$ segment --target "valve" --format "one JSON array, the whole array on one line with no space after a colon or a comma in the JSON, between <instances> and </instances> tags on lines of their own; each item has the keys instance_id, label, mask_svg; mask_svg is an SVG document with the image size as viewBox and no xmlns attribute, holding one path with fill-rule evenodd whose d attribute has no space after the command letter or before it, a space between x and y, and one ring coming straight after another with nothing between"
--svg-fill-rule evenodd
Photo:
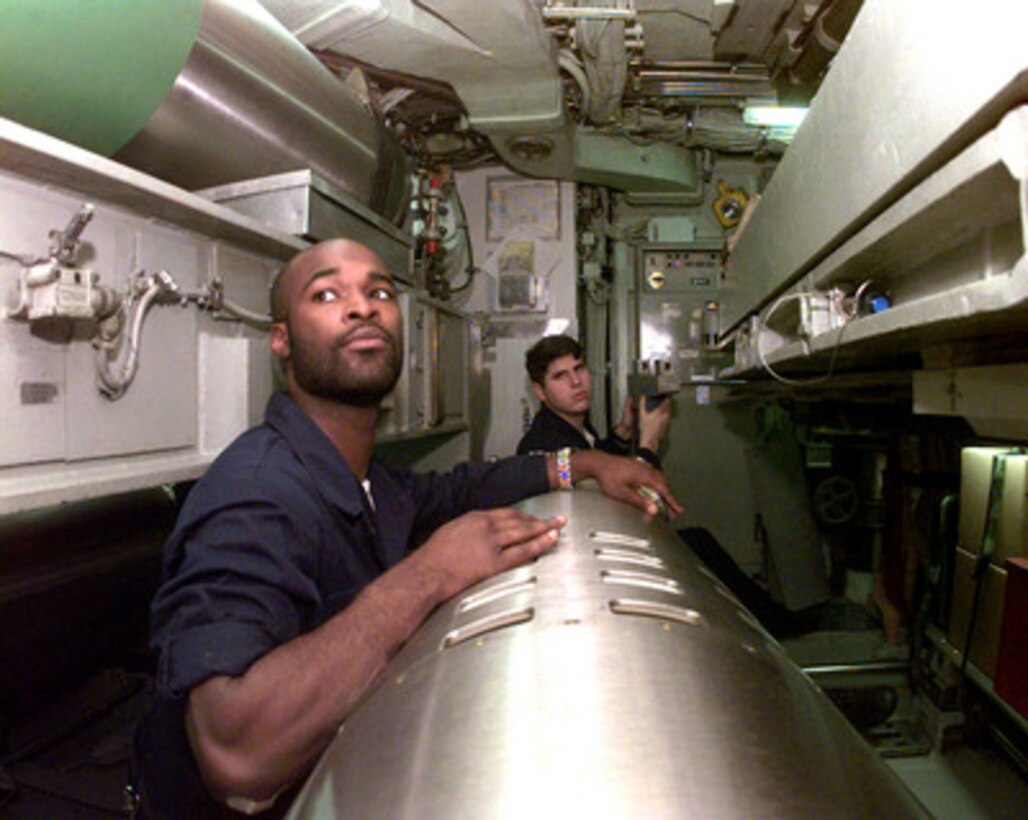
<instances>
[{"instance_id":1,"label":"valve","mask_svg":"<svg viewBox=\"0 0 1028 820\"><path fill-rule=\"evenodd\" d=\"M113 290L98 284L99 276L95 271L65 266L54 258L22 269L16 288L8 294L7 315L11 318L24 319L30 322L50 318L91 319L100 320L117 312L122 298Z\"/></svg>"},{"instance_id":2,"label":"valve","mask_svg":"<svg viewBox=\"0 0 1028 820\"><path fill-rule=\"evenodd\" d=\"M59 231L55 229L50 231L49 236L51 241L50 250L50 257L63 265L71 265L74 261L80 242L81 235L94 216L94 207L89 203L83 203L79 210L70 220L66 227Z\"/></svg>"},{"instance_id":3,"label":"valve","mask_svg":"<svg viewBox=\"0 0 1028 820\"><path fill-rule=\"evenodd\" d=\"M420 244L425 286L433 297L446 300L450 295L450 284L444 271L448 250L444 242L448 232L441 222L448 212L445 200L449 195L452 184L450 168L444 165L431 172L421 172L426 180L421 198L424 217L424 226L417 238Z\"/></svg>"},{"instance_id":4,"label":"valve","mask_svg":"<svg viewBox=\"0 0 1028 820\"><path fill-rule=\"evenodd\" d=\"M82 234L94 215L93 205L85 202L62 230L52 229L49 234L50 243L49 254L46 258L25 261L14 289L8 294L6 312L9 318L22 319L30 322L54 318L102 320L116 313L120 306L122 297L112 289L99 284L99 275L94 271L78 267L74 264L78 251Z\"/></svg>"},{"instance_id":5,"label":"valve","mask_svg":"<svg viewBox=\"0 0 1028 820\"><path fill-rule=\"evenodd\" d=\"M441 209L441 201L443 194L443 178L437 174L433 174L429 179L426 197L427 201L426 227L422 234L425 245L426 256L434 256L439 250L439 243L442 237L442 231L439 221Z\"/></svg>"}]
</instances>

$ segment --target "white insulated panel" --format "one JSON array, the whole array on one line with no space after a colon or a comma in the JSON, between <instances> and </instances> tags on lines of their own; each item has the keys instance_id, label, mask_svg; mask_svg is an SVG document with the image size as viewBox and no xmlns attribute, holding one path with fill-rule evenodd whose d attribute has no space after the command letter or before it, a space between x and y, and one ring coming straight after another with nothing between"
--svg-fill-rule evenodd
<instances>
[{"instance_id":1,"label":"white insulated panel","mask_svg":"<svg viewBox=\"0 0 1028 820\"><path fill-rule=\"evenodd\" d=\"M253 334L242 331L233 334L230 327L209 327L214 323L208 318L204 330L200 335L199 360L199 423L201 452L217 453L231 442L240 432L262 422L267 399L273 389L272 359L266 337L254 338Z\"/></svg>"},{"instance_id":2,"label":"white insulated panel","mask_svg":"<svg viewBox=\"0 0 1028 820\"><path fill-rule=\"evenodd\" d=\"M143 327L138 372L124 396L114 402L103 397L96 388L95 351L86 339L67 346L70 412L67 421L67 457L70 461L110 456L128 452L145 452L194 446L197 434L197 309L171 305L154 305L148 312ZM194 291L206 277L209 252L198 238L140 220L131 220L116 226L113 236L105 237L107 220L101 220L102 212L95 220L100 263L108 258L106 238L116 247L127 229L135 234L135 265L101 277L124 290L133 270L167 270L184 291ZM97 269L110 269L101 263Z\"/></svg>"},{"instance_id":3,"label":"white insulated panel","mask_svg":"<svg viewBox=\"0 0 1028 820\"><path fill-rule=\"evenodd\" d=\"M0 310L0 415L0 467L64 459L67 450L66 419L70 402L67 353L82 329L66 321L41 323L31 328L27 322L5 319L5 311ZM11 256L32 259L45 257L49 248L49 230L63 228L82 204L83 199L36 187L20 179L0 173L0 255L0 307L5 307L17 283L22 264ZM79 256L84 267L94 267L98 252L93 241L84 242Z\"/></svg>"},{"instance_id":4,"label":"white insulated panel","mask_svg":"<svg viewBox=\"0 0 1028 820\"><path fill-rule=\"evenodd\" d=\"M226 283L226 296L242 307L265 314L270 275L305 243L265 227L192 194L82 150L0 119L0 419L0 515L196 478L229 440L259 420L273 385L264 333L203 312L195 305L153 304L143 325L139 369L122 398L108 401L97 390L93 319L61 319L31 322L5 316L8 297L25 262L49 255L49 233L63 229L84 202L94 205L94 215L82 234L74 267L97 272L100 286L123 293L137 271L167 271L182 292L197 292L218 272Z\"/></svg>"},{"instance_id":5,"label":"white insulated panel","mask_svg":"<svg viewBox=\"0 0 1028 820\"><path fill-rule=\"evenodd\" d=\"M35 338L6 322L0 322L0 420L0 467L60 459L65 451L65 416L67 401L67 388L65 376L65 358L63 350L43 340Z\"/></svg>"}]
</instances>

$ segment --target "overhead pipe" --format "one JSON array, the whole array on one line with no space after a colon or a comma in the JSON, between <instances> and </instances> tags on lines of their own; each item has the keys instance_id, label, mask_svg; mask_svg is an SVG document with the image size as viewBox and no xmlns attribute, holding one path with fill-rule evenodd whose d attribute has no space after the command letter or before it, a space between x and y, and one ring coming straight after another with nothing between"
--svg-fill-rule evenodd
<instances>
[{"instance_id":1,"label":"overhead pipe","mask_svg":"<svg viewBox=\"0 0 1028 820\"><path fill-rule=\"evenodd\" d=\"M822 5L821 10L810 26L801 33L792 47L800 52L789 69L790 82L801 85L815 82L827 69L828 65L840 48L862 5L863 0L831 0L826 4Z\"/></svg>"}]
</instances>

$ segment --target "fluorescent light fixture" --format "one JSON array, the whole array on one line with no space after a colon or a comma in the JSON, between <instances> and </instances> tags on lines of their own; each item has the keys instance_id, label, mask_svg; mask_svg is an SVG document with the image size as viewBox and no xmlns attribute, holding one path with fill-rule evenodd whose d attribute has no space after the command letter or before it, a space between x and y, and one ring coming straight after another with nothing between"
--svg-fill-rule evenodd
<instances>
[{"instance_id":1,"label":"fluorescent light fixture","mask_svg":"<svg viewBox=\"0 0 1028 820\"><path fill-rule=\"evenodd\" d=\"M797 128L803 120L808 110L806 107L751 106L750 106L744 109L743 116L744 122L750 125L763 126L778 128Z\"/></svg>"},{"instance_id":2,"label":"fluorescent light fixture","mask_svg":"<svg viewBox=\"0 0 1028 820\"><path fill-rule=\"evenodd\" d=\"M570 320L563 318L551 318L548 322L544 331L544 336L557 335L563 334L567 330L570 325Z\"/></svg>"}]
</instances>

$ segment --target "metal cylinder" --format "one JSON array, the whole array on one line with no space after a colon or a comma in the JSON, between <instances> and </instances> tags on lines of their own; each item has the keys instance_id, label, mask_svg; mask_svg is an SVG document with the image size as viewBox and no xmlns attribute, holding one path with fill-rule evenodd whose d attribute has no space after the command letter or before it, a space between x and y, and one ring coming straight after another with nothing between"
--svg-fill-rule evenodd
<instances>
[{"instance_id":1,"label":"metal cylinder","mask_svg":"<svg viewBox=\"0 0 1028 820\"><path fill-rule=\"evenodd\" d=\"M526 817L655 818L909 817L926 816L904 786L767 633L666 525L594 491L542 495L520 505L541 517L560 513L570 520L555 549L532 564L489 579L440 607L389 665L381 681L346 722L292 806L291 818L522 818Z\"/></svg>"},{"instance_id":2,"label":"metal cylinder","mask_svg":"<svg viewBox=\"0 0 1028 820\"><path fill-rule=\"evenodd\" d=\"M169 91L187 59L198 32L203 0L129 0L81 3L40 2L36 0L10 0L3 5L3 23L0 28L0 115L108 156L116 151L143 127Z\"/></svg>"},{"instance_id":3,"label":"metal cylinder","mask_svg":"<svg viewBox=\"0 0 1028 820\"><path fill-rule=\"evenodd\" d=\"M398 143L378 122L372 111L310 54L257 0L205 0L199 33L190 57L164 102L143 129L114 158L188 188L210 187L243 179L308 168L391 221L398 222L405 208L408 163Z\"/></svg>"},{"instance_id":4,"label":"metal cylinder","mask_svg":"<svg viewBox=\"0 0 1028 820\"><path fill-rule=\"evenodd\" d=\"M409 163L398 143L365 104L255 0L189 0L178 5L150 0L64 4L56 12L25 0L15 4L19 28L9 39L19 47L0 60L5 79L0 94L0 114L76 143L185 188L195 189L308 168L391 222L398 223L405 212ZM26 36L33 49L20 45Z\"/></svg>"},{"instance_id":5,"label":"metal cylinder","mask_svg":"<svg viewBox=\"0 0 1028 820\"><path fill-rule=\"evenodd\" d=\"M860 10L863 0L833 0L822 6L822 13L817 17L802 44L799 55L790 69L790 79L797 84L812 83L826 71L831 60L838 51L857 14Z\"/></svg>"}]
</instances>

